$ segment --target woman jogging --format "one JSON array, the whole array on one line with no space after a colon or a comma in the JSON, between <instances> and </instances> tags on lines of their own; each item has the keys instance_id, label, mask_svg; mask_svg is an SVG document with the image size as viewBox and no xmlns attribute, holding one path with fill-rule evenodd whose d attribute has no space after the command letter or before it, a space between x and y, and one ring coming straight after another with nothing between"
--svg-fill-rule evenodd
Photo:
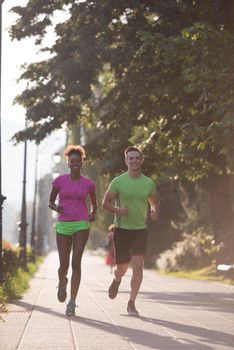
<instances>
[{"instance_id":1,"label":"woman jogging","mask_svg":"<svg viewBox=\"0 0 234 350\"><path fill-rule=\"evenodd\" d=\"M67 158L67 162L70 173L58 176L53 182L53 184L49 199L49 207L58 213L58 221L56 225L56 238L60 263L58 271L59 280L57 297L60 302L64 302L67 297L67 285L68 281L67 276L69 265L71 250L72 256L71 264L72 268L70 300L67 305L66 311L66 315L75 315L75 303L79 288L81 277L81 261L84 249L89 236L89 231L90 221L94 221L97 208L95 191L96 187L93 181L86 177L81 175L82 162L86 158L84 149L79 145L69 145L66 149L64 153ZM90 214L87 202L88 198L90 202ZM58 195L58 204L55 203Z\"/></svg>"}]
</instances>

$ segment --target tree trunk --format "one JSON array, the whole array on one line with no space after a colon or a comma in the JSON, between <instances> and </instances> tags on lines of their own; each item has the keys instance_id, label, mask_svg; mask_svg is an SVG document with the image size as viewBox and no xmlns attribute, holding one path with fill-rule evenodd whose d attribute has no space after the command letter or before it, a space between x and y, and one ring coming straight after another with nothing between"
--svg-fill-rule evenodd
<instances>
[{"instance_id":1,"label":"tree trunk","mask_svg":"<svg viewBox=\"0 0 234 350\"><path fill-rule=\"evenodd\" d=\"M233 218L231 198L230 194L229 185L229 177L226 173L226 158L225 156L212 153L210 159L211 162L221 170L221 174L215 173L211 174L208 181L208 189L209 195L211 216L214 234L216 242L218 243L222 242L226 246L230 244L230 237L233 245L234 240L233 227Z\"/></svg>"}]
</instances>

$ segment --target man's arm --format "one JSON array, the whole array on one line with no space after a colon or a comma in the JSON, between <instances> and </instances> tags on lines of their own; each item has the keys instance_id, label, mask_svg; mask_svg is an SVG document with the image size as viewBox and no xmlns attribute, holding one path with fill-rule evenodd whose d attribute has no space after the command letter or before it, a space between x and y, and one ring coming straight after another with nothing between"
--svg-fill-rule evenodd
<instances>
[{"instance_id":1,"label":"man's arm","mask_svg":"<svg viewBox=\"0 0 234 350\"><path fill-rule=\"evenodd\" d=\"M158 196L156 193L152 194L148 199L148 200L150 204L150 216L153 221L156 221L158 219L158 215L160 204Z\"/></svg>"},{"instance_id":2,"label":"man's arm","mask_svg":"<svg viewBox=\"0 0 234 350\"><path fill-rule=\"evenodd\" d=\"M113 192L107 191L103 199L102 203L102 207L109 212L112 213L116 214L118 216L126 216L128 213L128 208L126 207L122 208L114 205L113 202L115 199L117 195L117 193Z\"/></svg>"}]
</instances>

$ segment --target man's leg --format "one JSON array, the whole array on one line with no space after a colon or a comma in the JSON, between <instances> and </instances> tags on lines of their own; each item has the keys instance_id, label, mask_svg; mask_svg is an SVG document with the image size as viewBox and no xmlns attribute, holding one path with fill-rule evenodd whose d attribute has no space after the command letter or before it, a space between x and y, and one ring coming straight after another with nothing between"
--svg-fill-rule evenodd
<instances>
[{"instance_id":1,"label":"man's leg","mask_svg":"<svg viewBox=\"0 0 234 350\"><path fill-rule=\"evenodd\" d=\"M136 230L134 240L131 247L132 255L131 264L132 268L131 289L130 298L128 304L127 310L130 315L138 315L138 312L135 307L135 300L138 294L142 281L143 276L144 256L146 251L147 245L147 238L148 234L146 229L141 229L143 230Z\"/></svg>"},{"instance_id":2,"label":"man's leg","mask_svg":"<svg viewBox=\"0 0 234 350\"><path fill-rule=\"evenodd\" d=\"M133 273L132 272L131 285L131 290L130 297L127 308L129 315L136 316L139 314L135 306L135 300L138 294L141 284L143 276L143 271L144 257L139 255L134 255L131 261L131 262Z\"/></svg>"},{"instance_id":3,"label":"man's leg","mask_svg":"<svg viewBox=\"0 0 234 350\"><path fill-rule=\"evenodd\" d=\"M121 282L121 278L124 276L127 271L128 267L128 263L124 263L126 264L117 264L116 269L114 271L115 279L117 282Z\"/></svg>"},{"instance_id":4,"label":"man's leg","mask_svg":"<svg viewBox=\"0 0 234 350\"><path fill-rule=\"evenodd\" d=\"M126 264L117 264L116 268L114 272L115 277L110 286L108 292L108 294L111 299L115 299L118 293L118 289L122 278L126 272L128 268L128 263L124 263Z\"/></svg>"},{"instance_id":5,"label":"man's leg","mask_svg":"<svg viewBox=\"0 0 234 350\"><path fill-rule=\"evenodd\" d=\"M133 256L131 261L132 269L131 287L130 300L131 301L135 301L136 298L140 288L142 282L143 274L144 256Z\"/></svg>"},{"instance_id":6,"label":"man's leg","mask_svg":"<svg viewBox=\"0 0 234 350\"><path fill-rule=\"evenodd\" d=\"M131 242L130 237L128 230L123 229L119 228L115 228L113 242L114 242L115 252L116 268L114 272L115 277L110 286L108 292L109 298L113 299L117 296L118 292L118 289L122 278L126 272L127 271L130 259L130 246Z\"/></svg>"}]
</instances>

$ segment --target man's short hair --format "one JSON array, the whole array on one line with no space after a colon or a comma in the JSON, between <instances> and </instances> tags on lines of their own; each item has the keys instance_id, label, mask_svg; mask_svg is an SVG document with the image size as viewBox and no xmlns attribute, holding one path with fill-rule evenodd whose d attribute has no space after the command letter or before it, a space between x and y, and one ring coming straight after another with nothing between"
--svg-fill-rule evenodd
<instances>
[{"instance_id":1,"label":"man's short hair","mask_svg":"<svg viewBox=\"0 0 234 350\"><path fill-rule=\"evenodd\" d=\"M135 146L130 146L126 148L124 152L126 158L128 154L128 153L134 151L136 151L140 153L140 154L142 158L142 151L140 150L141 149Z\"/></svg>"}]
</instances>

